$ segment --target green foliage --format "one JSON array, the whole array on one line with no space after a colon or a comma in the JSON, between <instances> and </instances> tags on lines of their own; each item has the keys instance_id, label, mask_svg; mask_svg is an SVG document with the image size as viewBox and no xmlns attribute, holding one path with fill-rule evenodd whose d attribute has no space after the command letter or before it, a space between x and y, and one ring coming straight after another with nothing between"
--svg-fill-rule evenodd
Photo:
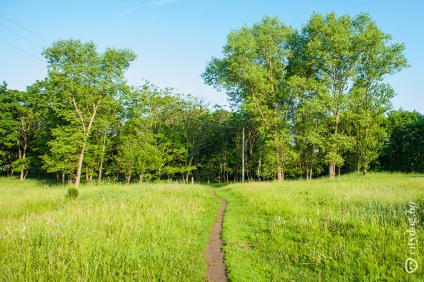
<instances>
[{"instance_id":1,"label":"green foliage","mask_svg":"<svg viewBox=\"0 0 424 282\"><path fill-rule=\"evenodd\" d=\"M32 162L35 158L31 155L35 155L31 151L35 149L34 143L37 134L36 130L41 118L41 113L37 110L38 97L30 93L7 89L7 84L4 82L0 89L0 153L0 165L5 168L10 176L15 171L20 173L20 179L24 180L30 168L33 164Z\"/></svg>"},{"instance_id":2,"label":"green foliage","mask_svg":"<svg viewBox=\"0 0 424 282\"><path fill-rule=\"evenodd\" d=\"M212 107L199 98L181 94L170 88L161 89L147 82L137 87L129 87L124 78L124 73L136 56L128 49L107 49L101 54L94 43L77 40L59 40L43 51L48 63L46 78L29 87L27 92L8 90L5 81L0 87L0 170L9 176L18 171L22 180L28 175L54 174L63 184L73 182L77 188L83 176L89 184L101 183L104 174L111 181L135 182L173 180L189 182L192 176L197 181L240 181L243 154L247 180L321 177L328 171L331 178L338 173L376 169L411 171L422 171L422 123L394 128L397 118L390 115L386 131L386 113L391 107L391 99L396 95L390 85L383 83L384 77L407 67L403 44L393 43L390 35L382 32L368 14L338 16L334 13L324 14L313 14L308 22L299 30L292 29L275 17L266 17L251 26L244 26L229 33L222 58L212 58L202 76L205 83L227 91L231 104L231 112L219 106ZM402 154L402 164L393 161Z\"/></svg>"},{"instance_id":3,"label":"green foliage","mask_svg":"<svg viewBox=\"0 0 424 282\"><path fill-rule=\"evenodd\" d=\"M263 140L272 147L272 151L263 151L274 155L269 157L271 161L267 168L272 169L272 173L282 179L290 149L289 143L292 139L288 132L288 116L293 102L284 87L287 59L290 51L287 47L288 40L293 31L276 18L265 17L262 21L250 28L245 26L239 30L231 32L228 36L227 45L223 48L224 58L220 60L215 58L209 63L203 76L205 82L218 88L225 87L232 102L240 103L244 113L254 121L255 125L260 132Z\"/></svg>"},{"instance_id":4,"label":"green foliage","mask_svg":"<svg viewBox=\"0 0 424 282\"><path fill-rule=\"evenodd\" d=\"M406 216L412 201L420 206L416 215L416 238L420 243L424 238L424 231L421 214L424 184L423 175L377 174L370 173L366 177L356 174L344 176L336 180L291 181L281 184L275 182L263 183L234 184L215 190L218 196L225 198L228 203L223 225L224 250L228 276L230 281L421 281L423 272L421 267L413 274L406 273L404 267L405 260L411 255L407 246L409 239L406 232L410 228ZM423 262L421 251L417 251L413 258L417 260L420 266Z\"/></svg>"},{"instance_id":5,"label":"green foliage","mask_svg":"<svg viewBox=\"0 0 424 282\"><path fill-rule=\"evenodd\" d=\"M69 127L76 130L81 135L80 142L73 143L78 154L78 162L76 163L75 186L79 186L84 156L87 145L97 113L101 108L111 103L107 102L118 97L119 93L127 89L124 79L124 72L135 58L135 54L129 50L122 50L108 49L102 54L98 54L94 42L83 43L78 40L62 40L55 43L43 52L48 62L48 76L42 83L44 94L49 101L49 106L63 122L62 128ZM49 155L54 159L57 155ZM53 165L50 169L55 169ZM59 142L58 147L62 146Z\"/></svg>"},{"instance_id":6,"label":"green foliage","mask_svg":"<svg viewBox=\"0 0 424 282\"><path fill-rule=\"evenodd\" d=\"M303 103L298 106L307 108L302 114L308 114L312 111L312 122L318 126L309 126L303 129L314 133L325 140L316 143L322 146L321 150L328 155L327 160L333 160L337 154L338 163L329 161L329 174L330 178L334 176L336 166L340 166L344 154L356 150L357 167L367 170L371 161L376 158L375 152L379 149L377 141L380 137L378 125L373 124L375 119L390 108L390 99L395 95L391 87L380 83L386 74L392 74L408 66L403 52L405 48L402 44L390 43L391 36L382 32L368 15L362 13L355 17L345 15L338 17L334 12L325 15L314 14L309 21L295 37L292 44L294 52L290 65L290 72L295 76L291 80L291 84L300 95ZM325 125L317 125L323 121Z\"/></svg>"},{"instance_id":7,"label":"green foliage","mask_svg":"<svg viewBox=\"0 0 424 282\"><path fill-rule=\"evenodd\" d=\"M416 112L408 112L401 110L390 112L387 122L387 130L389 137L383 149L379 160L382 168L391 171L414 172L424 172L424 116Z\"/></svg>"}]
</instances>

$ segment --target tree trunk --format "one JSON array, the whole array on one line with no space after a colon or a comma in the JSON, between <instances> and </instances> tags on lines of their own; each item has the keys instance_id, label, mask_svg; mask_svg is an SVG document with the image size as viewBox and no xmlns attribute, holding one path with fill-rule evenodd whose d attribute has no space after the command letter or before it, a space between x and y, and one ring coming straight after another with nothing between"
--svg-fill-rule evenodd
<instances>
[{"instance_id":1,"label":"tree trunk","mask_svg":"<svg viewBox=\"0 0 424 282\"><path fill-rule=\"evenodd\" d=\"M261 164L262 166L261 161L261 156L259 156L258 164L257 173L257 177L259 181L261 177Z\"/></svg>"},{"instance_id":2,"label":"tree trunk","mask_svg":"<svg viewBox=\"0 0 424 282\"><path fill-rule=\"evenodd\" d=\"M100 184L102 177L103 161L103 157L99 165L98 174L98 183Z\"/></svg>"},{"instance_id":3,"label":"tree trunk","mask_svg":"<svg viewBox=\"0 0 424 282\"><path fill-rule=\"evenodd\" d=\"M78 188L80 184L80 181L82 169L83 160L85 151L86 141L87 140L84 140L82 149L81 150L79 158L77 172L75 182L75 188Z\"/></svg>"},{"instance_id":4,"label":"tree trunk","mask_svg":"<svg viewBox=\"0 0 424 282\"><path fill-rule=\"evenodd\" d=\"M93 105L93 111L92 113L87 127L85 127L84 119L80 110L78 107L74 97L72 97L72 101L74 105L75 110L76 110L83 129L83 143L78 163L78 165L75 184L75 188L78 188L80 184L81 173L86 144L89 135L91 131L91 129L94 119L96 115L97 109L100 104L101 100L101 97L97 102L97 103Z\"/></svg>"},{"instance_id":5,"label":"tree trunk","mask_svg":"<svg viewBox=\"0 0 424 282\"><path fill-rule=\"evenodd\" d=\"M191 165L193 161L194 156L192 155L189 159L187 163L186 161L187 167L191 166ZM187 174L186 172L184 179L185 177L185 181L188 185L189 181L189 177L190 173L187 169Z\"/></svg>"},{"instance_id":6,"label":"tree trunk","mask_svg":"<svg viewBox=\"0 0 424 282\"><path fill-rule=\"evenodd\" d=\"M103 136L102 153L100 162L98 172L98 183L100 183L101 182L103 166L104 159L104 155L106 146L106 131Z\"/></svg>"},{"instance_id":7,"label":"tree trunk","mask_svg":"<svg viewBox=\"0 0 424 282\"><path fill-rule=\"evenodd\" d=\"M24 138L24 142L22 150L22 153L19 145L19 141L18 140L19 151L18 155L20 160L25 160L26 156L26 151L27 145L26 138ZM20 181L22 181L26 178L24 177L25 171L25 165L22 165L20 173Z\"/></svg>"},{"instance_id":8,"label":"tree trunk","mask_svg":"<svg viewBox=\"0 0 424 282\"><path fill-rule=\"evenodd\" d=\"M62 186L66 185L65 184L65 172L63 171L61 172L61 176Z\"/></svg>"},{"instance_id":9,"label":"tree trunk","mask_svg":"<svg viewBox=\"0 0 424 282\"><path fill-rule=\"evenodd\" d=\"M68 184L72 184L72 175L69 174L68 177L68 181L67 182Z\"/></svg>"},{"instance_id":10,"label":"tree trunk","mask_svg":"<svg viewBox=\"0 0 424 282\"><path fill-rule=\"evenodd\" d=\"M336 172L336 164L331 162L329 164L329 177L330 179L334 179ZM340 120L340 108L337 108L336 113L336 122L334 131L334 135L337 136L338 134L338 127ZM339 92L336 88L336 94L338 97ZM337 154L337 149L332 150Z\"/></svg>"},{"instance_id":11,"label":"tree trunk","mask_svg":"<svg viewBox=\"0 0 424 282\"><path fill-rule=\"evenodd\" d=\"M329 163L329 177L330 179L334 179L336 171L336 167L335 169L336 165L333 163Z\"/></svg>"},{"instance_id":12,"label":"tree trunk","mask_svg":"<svg viewBox=\"0 0 424 282\"><path fill-rule=\"evenodd\" d=\"M284 183L284 171L280 168L278 168L278 182L282 183L283 181Z\"/></svg>"}]
</instances>

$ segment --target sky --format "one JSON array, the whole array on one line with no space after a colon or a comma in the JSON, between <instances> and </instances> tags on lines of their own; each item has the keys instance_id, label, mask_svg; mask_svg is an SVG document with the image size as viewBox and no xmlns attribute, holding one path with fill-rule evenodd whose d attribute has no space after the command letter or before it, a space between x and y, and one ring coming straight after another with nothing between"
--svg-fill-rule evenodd
<instances>
[{"instance_id":1,"label":"sky","mask_svg":"<svg viewBox=\"0 0 424 282\"><path fill-rule=\"evenodd\" d=\"M55 41L66 39L79 39L84 42L93 41L101 52L108 48L127 48L133 50L138 56L126 73L127 82L132 86L142 85L146 80L162 88L170 87L182 94L191 94L201 98L212 105L228 105L226 92L218 92L210 86L204 84L201 75L212 57L222 58L222 47L226 44L227 36L231 31L239 29L245 25L250 26L258 22L265 16L276 16L287 25L297 29L306 24L314 12L323 14L334 12L338 15L348 14L354 16L364 11L374 19L381 30L392 35L394 43L404 43L406 47L405 53L410 67L385 79L393 87L397 95L392 101L394 108L424 113L424 88L422 84L424 77L424 38L421 31L424 26L424 18L422 14L424 3L420 0L409 1L375 0L261 0L257 1L243 0L97 0L0 0L0 82L6 81L9 89L25 90L27 86L45 78L47 65L41 52Z\"/></svg>"}]
</instances>

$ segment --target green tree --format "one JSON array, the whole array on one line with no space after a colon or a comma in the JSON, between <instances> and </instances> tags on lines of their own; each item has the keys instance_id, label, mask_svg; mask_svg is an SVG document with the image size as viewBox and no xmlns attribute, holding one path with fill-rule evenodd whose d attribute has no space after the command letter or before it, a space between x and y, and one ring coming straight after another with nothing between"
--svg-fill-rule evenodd
<instances>
[{"instance_id":1,"label":"green tree","mask_svg":"<svg viewBox=\"0 0 424 282\"><path fill-rule=\"evenodd\" d=\"M15 129L16 133L16 143L15 148L17 155L17 159L12 164L14 171L20 172L20 180L24 180L28 174L33 156L28 156L28 152L34 151L34 143L37 127L41 120L42 116L41 117L42 112L38 111L38 105L39 100L37 96L30 92L13 91L14 106L15 112L15 118L18 122Z\"/></svg>"},{"instance_id":2,"label":"green tree","mask_svg":"<svg viewBox=\"0 0 424 282\"><path fill-rule=\"evenodd\" d=\"M151 155L151 160L145 159L144 163L153 163L157 164L155 174L158 177L170 170L170 164L175 158L175 153L181 145L175 137L177 130L175 127L178 113L177 106L177 98L171 94L172 90L168 89L162 90L146 81L142 86L134 88L120 97L120 102L123 107L122 118L125 130L120 132L120 135L129 133L135 135L135 131L140 132L134 138L148 140L147 151L154 151L157 153ZM140 165L144 162L141 159L137 159ZM143 178L142 173L139 176L139 180ZM157 157L161 162L154 161ZM134 167L136 164L136 159L134 159ZM133 142L134 146L138 142ZM128 130L131 126L132 130ZM145 158L148 155L144 154Z\"/></svg>"},{"instance_id":3,"label":"green tree","mask_svg":"<svg viewBox=\"0 0 424 282\"><path fill-rule=\"evenodd\" d=\"M16 143L17 135L16 129L19 125L19 121L15 117L15 109L16 101L15 101L11 91L7 89L7 85L5 81L0 87L0 159L2 168L6 169L8 175L12 175L12 163L15 158L14 156L15 154L13 149Z\"/></svg>"},{"instance_id":4,"label":"green tree","mask_svg":"<svg viewBox=\"0 0 424 282\"><path fill-rule=\"evenodd\" d=\"M314 14L308 22L297 35L292 47L293 53L291 64L294 73L301 77L305 77L309 80L317 81L309 84L315 88L313 99L318 100L315 112L325 116L327 128L324 139L322 143L329 169L330 178L334 177L336 170L336 166L341 166L344 162L342 153L353 149L354 144L354 137L349 134L348 121L352 109L348 106L353 99L355 103L360 103L372 94L372 89L376 83L382 80L385 75L397 72L407 65L403 54L404 46L400 44L390 44L390 35L384 34L367 14L360 14L353 18L347 15L337 17L335 13L330 13L326 15ZM368 117L364 120L371 121Z\"/></svg>"},{"instance_id":5,"label":"green tree","mask_svg":"<svg viewBox=\"0 0 424 282\"><path fill-rule=\"evenodd\" d=\"M197 175L204 180L216 182L229 181L231 177L235 176L238 172L236 168L240 166L241 147L240 138L236 140L238 131L240 133L241 125L238 113L232 113L225 110L220 106L215 106L212 110L212 112L203 117L203 122L209 128L204 132L205 144L199 154L200 161L197 167Z\"/></svg>"},{"instance_id":6,"label":"green tree","mask_svg":"<svg viewBox=\"0 0 424 282\"><path fill-rule=\"evenodd\" d=\"M79 186L81 177L84 155L92 128L96 115L100 108L104 106L106 100L111 99L116 99L120 92L126 88L124 77L124 72L135 58L134 52L127 50L122 50L108 49L102 54L98 53L93 42L83 43L78 40L64 40L56 42L50 47L43 52L48 62L48 76L44 82L45 92L50 100L50 104L58 116L68 123L68 126L77 128L80 133L81 142L77 142L79 155L76 168L75 183L75 187Z\"/></svg>"},{"instance_id":7,"label":"green tree","mask_svg":"<svg viewBox=\"0 0 424 282\"><path fill-rule=\"evenodd\" d=\"M122 114L123 109L118 100L114 99L104 100L103 106L99 109L96 116L96 120L93 124L92 134L88 143L87 152L84 159L84 165L86 172L86 177L90 184L93 180L93 175L97 175L97 180L100 184L104 172L105 162L109 159L107 154L112 154L113 149L111 147L113 139L116 136L121 124ZM123 92L119 95L122 96Z\"/></svg>"},{"instance_id":8,"label":"green tree","mask_svg":"<svg viewBox=\"0 0 424 282\"><path fill-rule=\"evenodd\" d=\"M33 152L31 152L35 138L36 132L36 128L41 119L41 112L37 111L38 97L32 93L14 90L8 90L7 86L4 82L0 89L1 118L0 127L0 156L2 156L3 166L6 166L9 171L15 171L20 173L20 180L25 180L31 166L31 161L33 158Z\"/></svg>"},{"instance_id":9,"label":"green tree","mask_svg":"<svg viewBox=\"0 0 424 282\"><path fill-rule=\"evenodd\" d=\"M227 42L223 49L224 59L212 58L203 75L205 83L212 85L218 89L225 88L232 102L241 105L244 112L253 118L267 146L272 148L273 156L268 158L273 167L273 171L278 177L279 181L284 180L284 170L290 154L290 146L291 138L289 124L291 104L291 98L285 88L285 83L286 68L289 51L286 44L293 32L276 18L265 17L261 22L254 25L250 28L245 26L239 30L233 31L228 35Z\"/></svg>"},{"instance_id":10,"label":"green tree","mask_svg":"<svg viewBox=\"0 0 424 282\"><path fill-rule=\"evenodd\" d=\"M401 110L398 111L391 111L388 116L386 123L386 129L389 137L383 148L379 159L380 165L382 169L392 171L415 172L424 172L424 140L424 116L416 111L412 112Z\"/></svg>"},{"instance_id":11,"label":"green tree","mask_svg":"<svg viewBox=\"0 0 424 282\"><path fill-rule=\"evenodd\" d=\"M51 130L51 140L47 142L48 148L48 153L42 156L44 164L43 166L46 171L50 173L58 173L62 182L64 186L66 176L68 176L68 183L71 183L76 177L75 171L77 170L79 154L80 154L79 148L81 148L83 138L82 134L77 127L67 126L57 126Z\"/></svg>"},{"instance_id":12,"label":"green tree","mask_svg":"<svg viewBox=\"0 0 424 282\"><path fill-rule=\"evenodd\" d=\"M349 127L351 131L351 135L355 137L355 143L353 153L355 165L355 170L359 172L362 170L365 175L370 168L371 162L377 159L379 155L387 135L383 125L385 119L384 115L391 107L391 100L395 94L394 90L388 85L380 83L374 83L366 87L358 87L352 90L352 98L350 107L351 111L350 119L351 123Z\"/></svg>"}]
</instances>

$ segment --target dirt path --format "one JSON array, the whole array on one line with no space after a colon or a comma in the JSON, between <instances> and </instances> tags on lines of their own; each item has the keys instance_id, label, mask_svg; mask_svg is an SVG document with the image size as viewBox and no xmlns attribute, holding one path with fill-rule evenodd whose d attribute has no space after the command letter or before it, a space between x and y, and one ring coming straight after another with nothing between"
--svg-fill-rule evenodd
<instances>
[{"instance_id":1,"label":"dirt path","mask_svg":"<svg viewBox=\"0 0 424 282\"><path fill-rule=\"evenodd\" d=\"M216 221L213 226L209 237L210 239L206 252L206 257L208 268L205 274L208 280L215 282L227 281L226 272L226 268L224 262L224 254L222 250L223 243L221 239L222 226L223 216L227 203L224 199L220 199L222 204L220 209L217 215ZM211 192L216 198L216 195L212 189Z\"/></svg>"}]
</instances>

